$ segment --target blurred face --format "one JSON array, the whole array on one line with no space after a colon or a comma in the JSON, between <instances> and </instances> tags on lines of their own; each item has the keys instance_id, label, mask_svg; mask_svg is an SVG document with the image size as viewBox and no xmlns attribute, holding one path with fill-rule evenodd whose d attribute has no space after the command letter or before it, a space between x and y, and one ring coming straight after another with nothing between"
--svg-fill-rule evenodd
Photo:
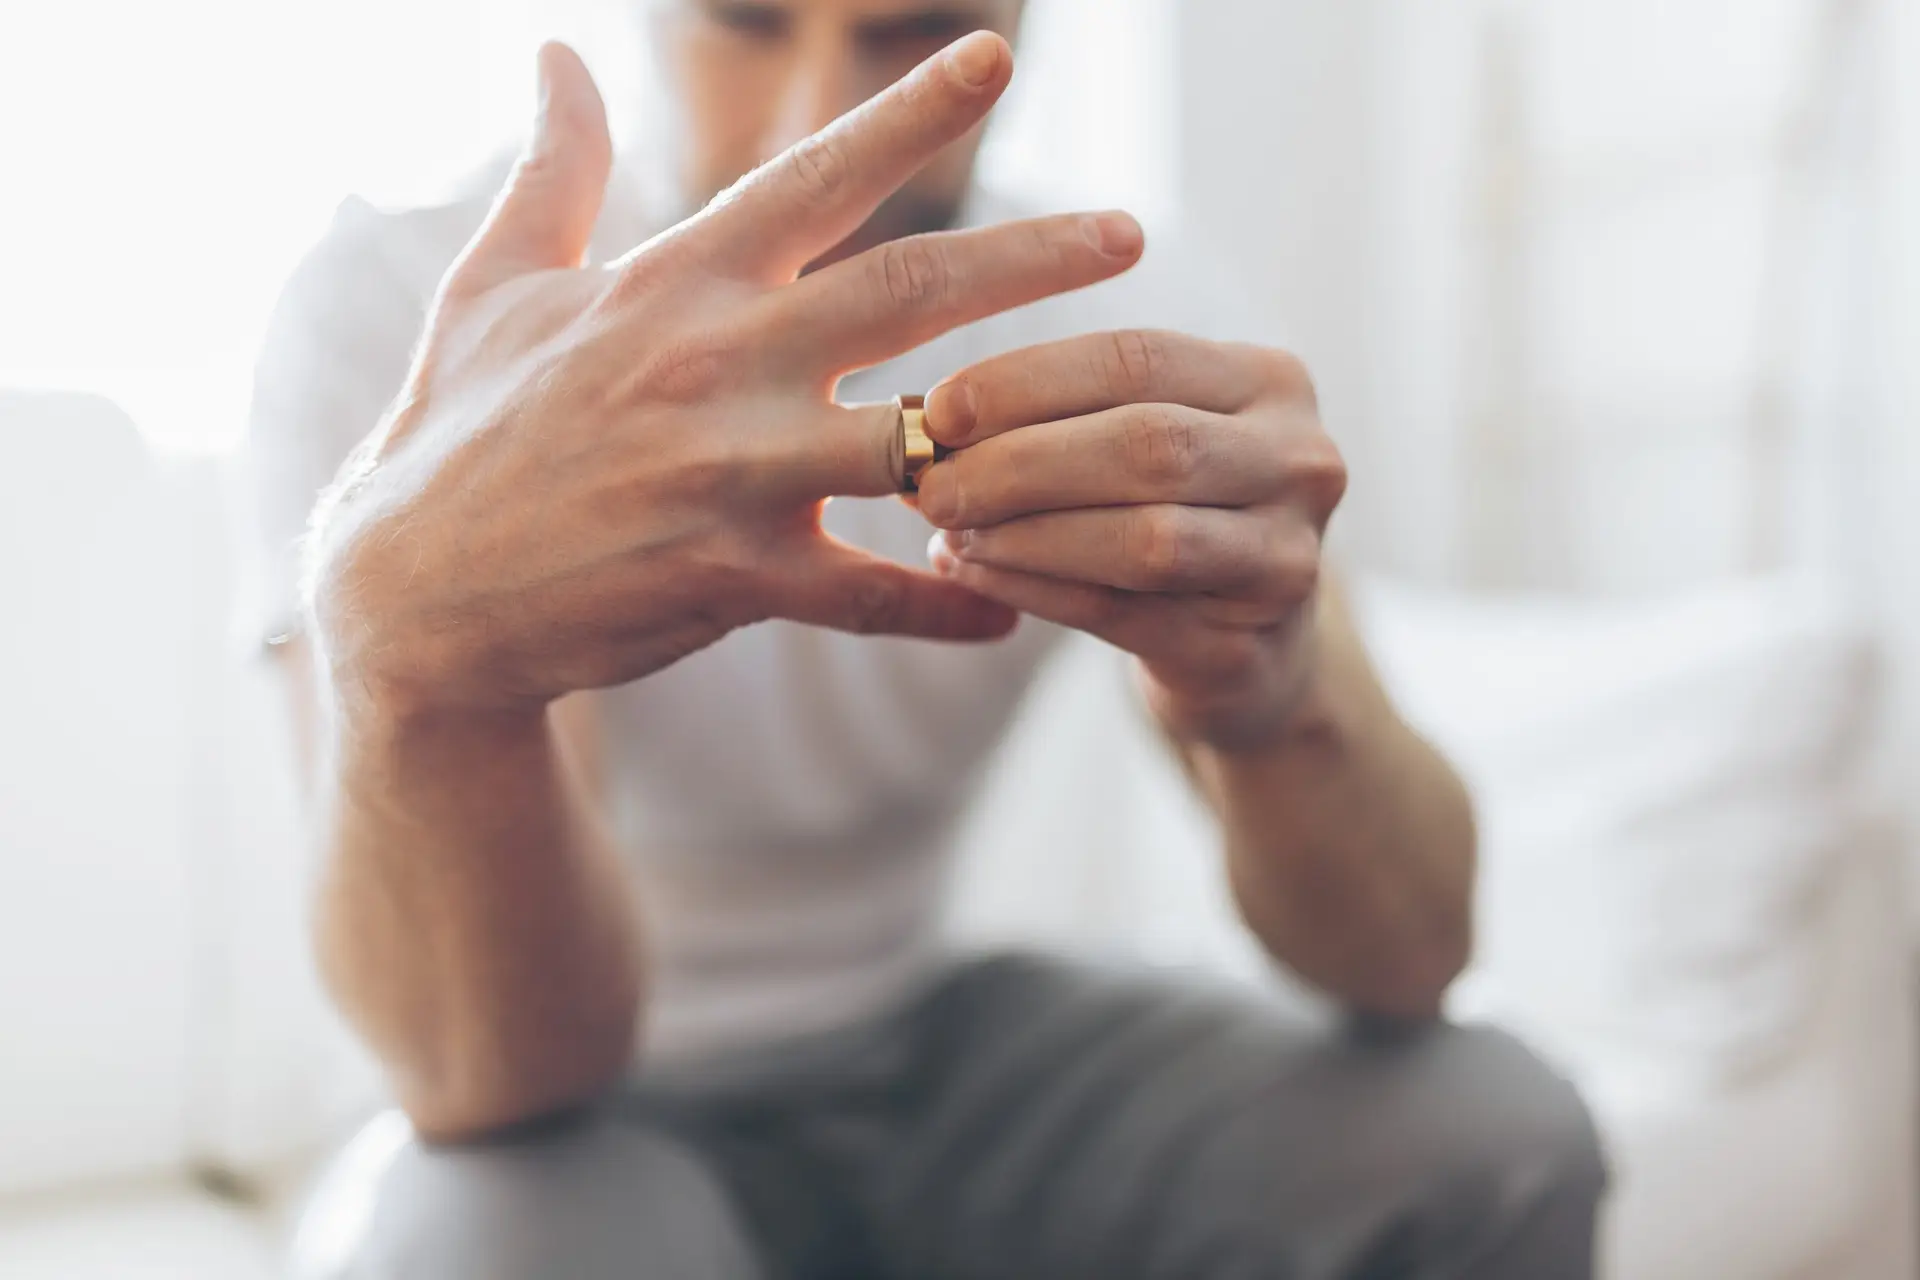
<instances>
[{"instance_id":1,"label":"blurred face","mask_svg":"<svg viewBox=\"0 0 1920 1280\"><path fill-rule=\"evenodd\" d=\"M683 117L681 190L699 204L709 200L746 173L891 85L923 60L972 30L987 29L1014 37L1022 0L663 0L658 21L664 75ZM844 257L889 239L950 226L966 191L981 138L979 130L949 147L831 257Z\"/></svg>"}]
</instances>

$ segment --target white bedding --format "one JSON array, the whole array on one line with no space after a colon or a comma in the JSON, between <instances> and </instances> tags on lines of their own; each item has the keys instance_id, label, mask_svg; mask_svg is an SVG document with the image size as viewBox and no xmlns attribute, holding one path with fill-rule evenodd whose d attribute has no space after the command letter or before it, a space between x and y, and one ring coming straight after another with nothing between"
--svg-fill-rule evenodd
<instances>
[{"instance_id":1,"label":"white bedding","mask_svg":"<svg viewBox=\"0 0 1920 1280\"><path fill-rule=\"evenodd\" d=\"M1725 1083L1755 1074L1792 1049L1813 1001L1815 913L1866 807L1861 788L1875 689L1872 649L1837 601L1813 584L1779 577L1645 601L1597 602L1538 597L1473 599L1370 584L1358 591L1361 613L1384 675L1407 716L1442 746L1474 790L1483 835L1479 942L1474 972L1455 994L1455 1012L1522 1028L1543 1050L1570 1063L1613 1054Z\"/></svg>"},{"instance_id":2,"label":"white bedding","mask_svg":"<svg viewBox=\"0 0 1920 1280\"><path fill-rule=\"evenodd\" d=\"M1816 1003L1792 1050L1761 1074L1737 1083L1704 1089L1625 1062L1581 1064L1575 1072L1595 1109L1615 1167L1616 1187L1605 1232L1605 1277L1622 1280L1906 1280L1916 1274L1912 985L1904 944L1904 859L1898 844L1880 832L1853 845L1842 863L1842 874L1817 913Z\"/></svg>"}]
</instances>

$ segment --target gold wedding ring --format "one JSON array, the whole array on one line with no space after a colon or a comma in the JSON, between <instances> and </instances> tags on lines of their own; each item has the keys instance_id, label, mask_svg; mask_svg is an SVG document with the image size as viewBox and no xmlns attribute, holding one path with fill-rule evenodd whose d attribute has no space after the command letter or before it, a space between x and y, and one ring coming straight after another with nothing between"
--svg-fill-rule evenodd
<instances>
[{"instance_id":1,"label":"gold wedding ring","mask_svg":"<svg viewBox=\"0 0 1920 1280\"><path fill-rule=\"evenodd\" d=\"M900 454L903 460L900 492L913 493L918 491L920 477L927 468L949 456L950 450L934 441L927 433L925 425L925 397L920 395L897 396L894 403L899 416Z\"/></svg>"}]
</instances>

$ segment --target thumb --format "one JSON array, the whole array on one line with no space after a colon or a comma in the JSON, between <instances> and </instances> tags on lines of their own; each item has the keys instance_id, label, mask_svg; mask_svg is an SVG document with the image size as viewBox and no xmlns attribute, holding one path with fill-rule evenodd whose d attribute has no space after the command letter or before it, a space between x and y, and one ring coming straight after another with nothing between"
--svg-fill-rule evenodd
<instances>
[{"instance_id":1,"label":"thumb","mask_svg":"<svg viewBox=\"0 0 1920 1280\"><path fill-rule=\"evenodd\" d=\"M772 614L792 621L860 634L903 636L952 641L982 641L1002 638L1014 628L1019 616L1008 607L930 573L914 570L829 538L823 538L782 569L774 590Z\"/></svg>"},{"instance_id":2,"label":"thumb","mask_svg":"<svg viewBox=\"0 0 1920 1280\"><path fill-rule=\"evenodd\" d=\"M574 268L581 264L600 213L611 169L612 149L604 101L580 56L563 43L551 42L541 48L538 59L539 108L534 131L484 223L454 269L448 284L476 295L520 275L540 270Z\"/></svg>"}]
</instances>

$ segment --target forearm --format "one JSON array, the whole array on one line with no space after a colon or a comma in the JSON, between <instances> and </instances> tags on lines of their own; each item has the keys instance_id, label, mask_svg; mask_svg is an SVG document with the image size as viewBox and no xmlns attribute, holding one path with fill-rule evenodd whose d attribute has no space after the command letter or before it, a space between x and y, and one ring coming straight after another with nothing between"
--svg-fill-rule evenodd
<instances>
[{"instance_id":1,"label":"forearm","mask_svg":"<svg viewBox=\"0 0 1920 1280\"><path fill-rule=\"evenodd\" d=\"M326 859L318 888L317 939L323 971L338 1002L385 1062L403 1105L424 1133L449 1138L475 1135L586 1101L617 1078L630 1056L641 995L636 929L625 879L554 725L554 713L434 721L361 707L336 713L322 774Z\"/></svg>"},{"instance_id":2,"label":"forearm","mask_svg":"<svg viewBox=\"0 0 1920 1280\"><path fill-rule=\"evenodd\" d=\"M1271 955L1320 988L1361 1010L1395 1017L1431 1017L1470 953L1475 834L1470 801L1452 768L1398 717L1380 686L1336 594L1320 611L1319 659L1307 692L1281 740L1260 749L1231 753L1206 747L1186 748L1188 769L1221 818L1232 887L1240 912Z\"/></svg>"}]
</instances>

